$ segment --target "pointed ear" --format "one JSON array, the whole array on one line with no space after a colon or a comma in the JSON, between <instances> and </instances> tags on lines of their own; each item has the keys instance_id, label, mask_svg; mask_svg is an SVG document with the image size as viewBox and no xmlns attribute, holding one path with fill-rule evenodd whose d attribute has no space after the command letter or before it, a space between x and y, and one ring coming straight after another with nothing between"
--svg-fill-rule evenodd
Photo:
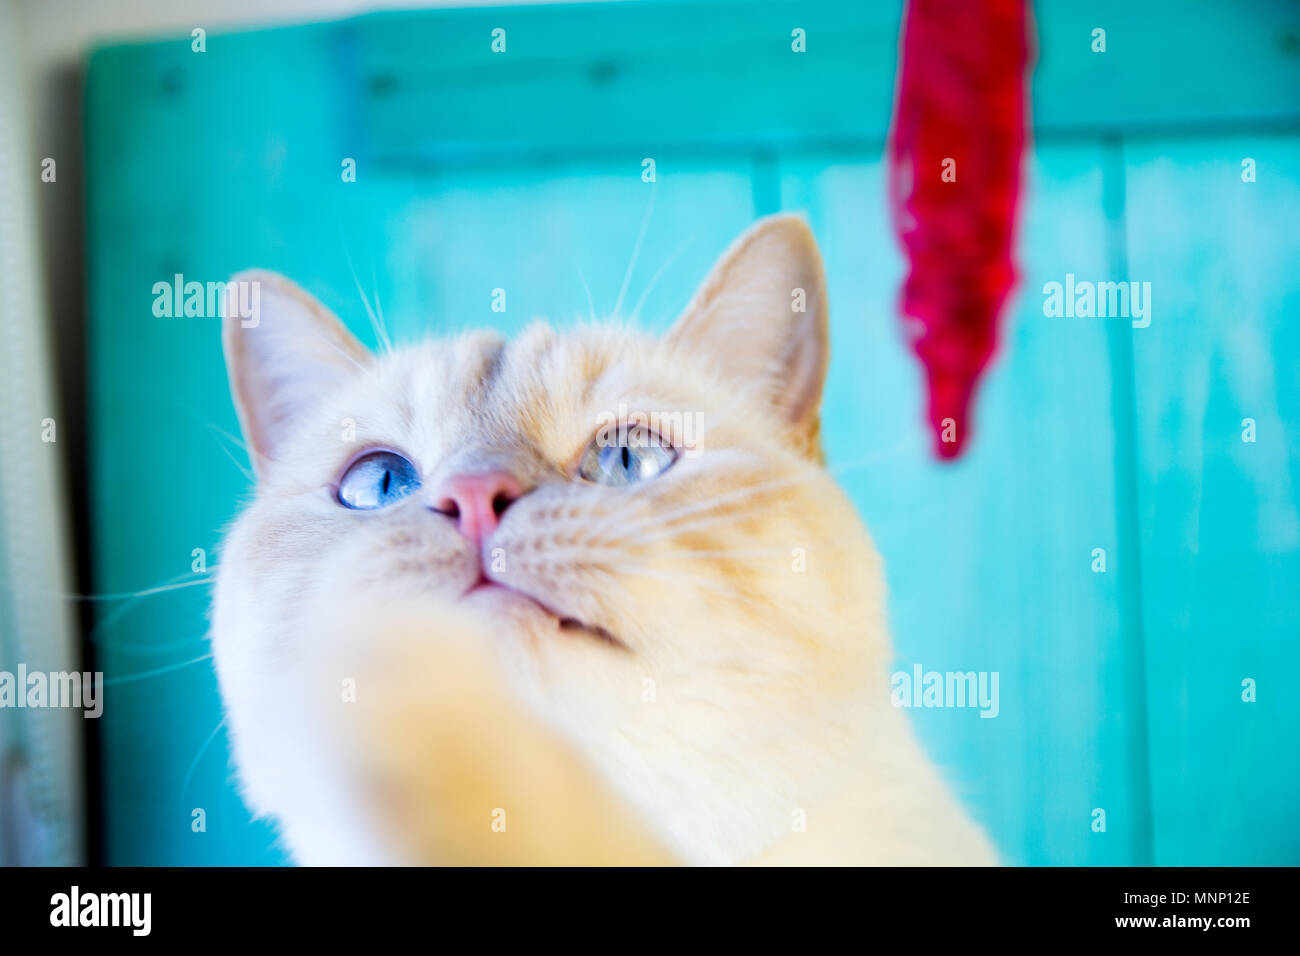
<instances>
[{"instance_id":1,"label":"pointed ear","mask_svg":"<svg viewBox=\"0 0 1300 956\"><path fill-rule=\"evenodd\" d=\"M330 391L371 364L372 356L328 309L291 281L275 273L255 270L237 273L227 284L223 305L223 346L232 395L256 473L262 478L294 428Z\"/></svg>"},{"instance_id":2,"label":"pointed ear","mask_svg":"<svg viewBox=\"0 0 1300 956\"><path fill-rule=\"evenodd\" d=\"M802 219L789 215L774 215L761 220L733 242L666 337L673 349L704 356L722 375L769 406L790 429L790 438L801 452L820 461L819 407L828 361L827 307L822 263L813 235Z\"/></svg>"}]
</instances>

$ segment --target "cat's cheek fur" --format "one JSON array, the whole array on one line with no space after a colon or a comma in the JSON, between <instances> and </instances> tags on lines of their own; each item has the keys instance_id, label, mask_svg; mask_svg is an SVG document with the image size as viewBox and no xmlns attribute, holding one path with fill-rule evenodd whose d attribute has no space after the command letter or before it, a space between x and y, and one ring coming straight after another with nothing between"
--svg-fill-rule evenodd
<instances>
[{"instance_id":1,"label":"cat's cheek fur","mask_svg":"<svg viewBox=\"0 0 1300 956\"><path fill-rule=\"evenodd\" d=\"M367 814L354 802L347 777L317 715L318 702L311 700L304 674L305 659L296 629L273 625L265 606L286 606L299 589L288 574L261 567L250 556L251 528L246 522L227 539L218 575L212 633L214 658L225 705L225 718L242 796L255 816L274 820L282 842L295 861L304 864L385 863L373 834L367 832Z\"/></svg>"}]
</instances>

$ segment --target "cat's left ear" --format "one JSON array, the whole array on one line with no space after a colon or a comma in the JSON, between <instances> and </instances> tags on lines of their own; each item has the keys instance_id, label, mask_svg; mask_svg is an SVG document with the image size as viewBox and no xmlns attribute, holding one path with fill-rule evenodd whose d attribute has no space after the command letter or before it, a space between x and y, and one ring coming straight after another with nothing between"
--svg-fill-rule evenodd
<instances>
[{"instance_id":1,"label":"cat's left ear","mask_svg":"<svg viewBox=\"0 0 1300 956\"><path fill-rule=\"evenodd\" d=\"M821 258L812 232L802 219L789 214L765 217L740 236L722 256L688 307L666 336L671 348L703 357L739 388L751 390L757 400L768 404L788 431L793 444L809 457L820 460L819 409L829 354L825 281Z\"/></svg>"},{"instance_id":2,"label":"cat's left ear","mask_svg":"<svg viewBox=\"0 0 1300 956\"><path fill-rule=\"evenodd\" d=\"M223 307L223 343L232 396L255 470L261 478L281 454L285 443L329 394L371 363L371 354L326 307L290 280L273 272L254 270L237 274L227 282Z\"/></svg>"}]
</instances>

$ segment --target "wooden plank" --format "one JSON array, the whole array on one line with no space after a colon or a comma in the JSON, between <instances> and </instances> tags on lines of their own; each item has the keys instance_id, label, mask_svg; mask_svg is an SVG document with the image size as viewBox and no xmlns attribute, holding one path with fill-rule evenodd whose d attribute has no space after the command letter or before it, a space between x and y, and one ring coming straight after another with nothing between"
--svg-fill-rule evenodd
<instances>
[{"instance_id":1,"label":"wooden plank","mask_svg":"<svg viewBox=\"0 0 1300 956\"><path fill-rule=\"evenodd\" d=\"M445 10L380 14L347 23L342 41L352 52L359 126L377 161L439 165L552 158L557 155L627 153L650 150L860 151L883 142L890 122L901 3L849 3L836 0L742 4L715 1L687 4L664 2ZM1229 6L1210 0L1133 3L1107 0L1082 7L1066 0L1036 3L1038 61L1033 77L1033 123L1037 138L1094 138L1103 131L1134 133L1266 124L1296 129L1300 121L1300 8L1281 0L1260 0ZM793 53L789 37L796 26L806 30L807 53ZM506 53L492 53L489 37L497 27L506 30ZM1092 30L1106 29L1106 52L1094 54Z\"/></svg>"},{"instance_id":2,"label":"wooden plank","mask_svg":"<svg viewBox=\"0 0 1300 956\"><path fill-rule=\"evenodd\" d=\"M193 578L194 549L203 549L208 567L216 567L221 530L247 489L247 480L226 452L244 461L241 450L208 426L235 434L215 318L164 318L153 315L154 284L180 274L193 281L220 281L237 268L282 257L289 247L310 258L328 214L313 215L325 185L340 181L332 105L318 94L330 87L330 58L322 30L244 37L238 45L213 44L205 55L191 53L188 45L101 50L89 65L87 110L88 349L93 587L98 594L119 594ZM199 585L131 601L98 602L94 641L109 684L100 731L105 860L113 864L215 864L281 861L268 828L252 824L231 784L224 735L215 734L222 716L206 638L209 587ZM193 810L205 810L207 831L193 831ZM300 86L282 82L287 68Z\"/></svg>"},{"instance_id":3,"label":"wooden plank","mask_svg":"<svg viewBox=\"0 0 1300 956\"><path fill-rule=\"evenodd\" d=\"M1251 0L1227 4L1214 0L1162 0L1135 4L1126 0L1095 0L1086 4L1062 0L1035 3L1039 51L1033 84L1035 132L1039 138L1108 132L1129 135L1165 135L1220 128L1275 126L1296 129L1300 109L1300 7L1289 0ZM1093 30L1105 29L1106 52L1093 53Z\"/></svg>"},{"instance_id":4,"label":"wooden plank","mask_svg":"<svg viewBox=\"0 0 1300 956\"><path fill-rule=\"evenodd\" d=\"M1041 288L1046 281L1105 268L1105 240L1099 148L1040 148L1030 171L1030 197L1023 228L1024 279L1011 314L1004 348L979 397L976 437L967 458L952 466L939 465L929 455L917 362L902 339L895 311L903 267L888 225L883 167L877 163L836 166L819 160L783 167L783 199L790 208L808 210L827 257L832 317L833 354L824 428L830 458L871 529L885 558L899 669L999 672L1000 713L989 720L968 709L913 709L910 713L926 745L1011 862L1034 864L1133 864L1142 814L1140 782L1127 752L1134 729L1121 667L1123 632L1113 562L1105 574L1092 573L1092 548L1105 548L1114 563L1113 427L1105 330L1097 321L1052 319L1043 316ZM1093 808L1107 811L1106 833L1091 831Z\"/></svg>"},{"instance_id":5,"label":"wooden plank","mask_svg":"<svg viewBox=\"0 0 1300 956\"><path fill-rule=\"evenodd\" d=\"M207 64L222 52L242 55L243 68L260 75L257 57L279 58L278 43L293 48L298 31L316 33L332 61L333 73L315 95L343 120L339 146L368 163L423 167L569 163L578 157L613 162L637 160L651 152L720 157L758 150L858 155L883 143L890 121L901 2L855 3L844 0L780 0L759 4L734 0L618 2L384 12L318 26L210 36ZM1213 0L1157 0L1139 5L1109 0L1082 7L1067 0L1043 0L1036 4L1038 55L1031 100L1036 138L1094 138L1103 132L1144 135L1252 127L1300 129L1300 8L1283 0L1257 0L1226 6ZM125 47L141 80L195 63L186 38ZM230 75L224 100L211 104L212 116L238 117L257 107L256 95L283 84L282 73L254 87ZM1091 51L1094 28L1107 29L1105 54ZM506 52L492 52L492 30L506 30ZM806 53L792 52L791 32L806 31Z\"/></svg>"},{"instance_id":6,"label":"wooden plank","mask_svg":"<svg viewBox=\"0 0 1300 956\"><path fill-rule=\"evenodd\" d=\"M1300 774L1295 748L1300 706L1289 678L1300 666L1300 488L1300 333L1295 320L1300 304L1300 239L1293 225L1300 217L1300 139L1296 138L1255 137L1126 148L1129 275L1152 286L1151 326L1132 330L1138 417L1141 537L1157 863L1164 865L1294 865L1300 858L1300 833L1293 824ZM1255 159L1257 183L1242 182L1242 160ZM1243 679L1257 681L1258 702L1243 702ZM1243 442L1243 421L1255 420L1255 442Z\"/></svg>"},{"instance_id":7,"label":"wooden plank","mask_svg":"<svg viewBox=\"0 0 1300 956\"><path fill-rule=\"evenodd\" d=\"M886 126L892 100L892 71L880 63L893 61L901 4L779 3L744 5L714 2L686 5L671 3L616 3L447 10L377 15L356 20L348 29L355 45L361 128L377 159L393 162L455 163L498 156L544 158L549 154L644 152L674 147L720 152L764 142L775 148L810 135L821 141L876 138ZM805 29L809 53L792 52L792 30ZM507 53L492 53L491 31L506 30Z\"/></svg>"}]
</instances>

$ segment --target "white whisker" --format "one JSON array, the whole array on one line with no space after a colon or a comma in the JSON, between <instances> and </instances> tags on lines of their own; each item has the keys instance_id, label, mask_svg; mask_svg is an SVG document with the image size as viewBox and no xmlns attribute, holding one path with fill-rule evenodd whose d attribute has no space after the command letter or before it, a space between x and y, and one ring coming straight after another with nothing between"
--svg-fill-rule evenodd
<instances>
[{"instance_id":1,"label":"white whisker","mask_svg":"<svg viewBox=\"0 0 1300 956\"><path fill-rule=\"evenodd\" d=\"M205 421L201 415L191 407L184 403L178 401L173 403L175 407L182 411L197 423L202 425L211 433L224 452L247 478L253 481L254 477L248 467L237 458L219 439L224 439L238 446L250 458L250 465L254 452L236 436L211 422Z\"/></svg>"},{"instance_id":2,"label":"white whisker","mask_svg":"<svg viewBox=\"0 0 1300 956\"><path fill-rule=\"evenodd\" d=\"M327 338L321 338L322 342L353 365L360 371L365 371L365 366L359 363L355 357L344 350L338 344Z\"/></svg>"},{"instance_id":3,"label":"white whisker","mask_svg":"<svg viewBox=\"0 0 1300 956\"><path fill-rule=\"evenodd\" d=\"M648 577L674 584L684 583L697 586L732 600L739 600L761 610L767 611L771 609L770 604L756 600L745 595L737 593L734 589L725 588L698 575L687 575L656 571L642 567L629 569L619 569L619 573Z\"/></svg>"},{"instance_id":4,"label":"white whisker","mask_svg":"<svg viewBox=\"0 0 1300 956\"><path fill-rule=\"evenodd\" d=\"M379 345L387 353L391 353L392 347L385 328L373 309L370 302L358 277L349 252L345 248L344 253L357 291L360 296Z\"/></svg>"},{"instance_id":5,"label":"white whisker","mask_svg":"<svg viewBox=\"0 0 1300 956\"><path fill-rule=\"evenodd\" d=\"M239 437L212 423L205 423L208 429L235 445L245 452L249 451L248 447Z\"/></svg>"},{"instance_id":6,"label":"white whisker","mask_svg":"<svg viewBox=\"0 0 1300 956\"><path fill-rule=\"evenodd\" d=\"M597 320L592 293L588 283L581 269L578 269L579 277L582 283L585 293L588 305L588 318L594 324Z\"/></svg>"},{"instance_id":7,"label":"white whisker","mask_svg":"<svg viewBox=\"0 0 1300 956\"><path fill-rule=\"evenodd\" d=\"M730 511L717 514L707 514L693 522L667 527L658 533L641 535L624 539L627 545L639 547L665 540L671 540L718 525L750 518L760 513L758 508Z\"/></svg>"},{"instance_id":8,"label":"white whisker","mask_svg":"<svg viewBox=\"0 0 1300 956\"><path fill-rule=\"evenodd\" d=\"M113 685L131 682L175 671L212 658L214 654L210 653L185 661L134 674L108 679L103 682L103 686Z\"/></svg>"},{"instance_id":9,"label":"white whisker","mask_svg":"<svg viewBox=\"0 0 1300 956\"><path fill-rule=\"evenodd\" d=\"M785 477L743 486L718 496L706 498L700 501L663 513L652 513L643 520L619 529L625 534L630 534L660 526L671 526L671 522L703 512L707 512L732 502L745 499L764 492L778 489L809 481L819 474L819 470L809 466L809 468L792 477Z\"/></svg>"},{"instance_id":10,"label":"white whisker","mask_svg":"<svg viewBox=\"0 0 1300 956\"><path fill-rule=\"evenodd\" d=\"M183 803L192 777L202 757L225 723L224 716L205 740L191 762L182 782L180 798Z\"/></svg>"},{"instance_id":11,"label":"white whisker","mask_svg":"<svg viewBox=\"0 0 1300 956\"><path fill-rule=\"evenodd\" d=\"M903 441L894 446L858 459L823 469L811 464L804 470L795 475L744 486L719 496L702 500L666 513L649 515L646 519L620 529L623 533L630 534L657 526L667 525L675 520L715 508L765 492L793 486L813 480L824 472L833 475L842 473L875 464L907 449L909 445L917 444L919 439L912 438Z\"/></svg>"},{"instance_id":12,"label":"white whisker","mask_svg":"<svg viewBox=\"0 0 1300 956\"><path fill-rule=\"evenodd\" d=\"M136 591L99 594L84 594L51 592L52 596L70 600L101 601L124 600L132 600L160 593L211 583L213 579L209 573L202 578L188 581L181 581L186 575L180 575L165 584Z\"/></svg>"},{"instance_id":13,"label":"white whisker","mask_svg":"<svg viewBox=\"0 0 1300 956\"><path fill-rule=\"evenodd\" d=\"M214 434L214 438L223 452L245 477L249 482L255 482L255 476L253 472L239 461L226 445L217 438L216 434ZM213 433L219 433L225 434L222 430L213 425L209 424L208 427Z\"/></svg>"},{"instance_id":14,"label":"white whisker","mask_svg":"<svg viewBox=\"0 0 1300 956\"><path fill-rule=\"evenodd\" d=\"M392 348L380 299L375 267L372 259L371 267L372 279L372 288L374 295L374 303L380 328L384 333L384 338L387 344L387 351L391 352Z\"/></svg>"},{"instance_id":15,"label":"white whisker","mask_svg":"<svg viewBox=\"0 0 1300 956\"><path fill-rule=\"evenodd\" d=\"M653 187L650 192L650 196L631 255L612 314L615 318L619 317L623 301L648 227L655 204L656 191Z\"/></svg>"},{"instance_id":16,"label":"white whisker","mask_svg":"<svg viewBox=\"0 0 1300 956\"><path fill-rule=\"evenodd\" d=\"M634 323L638 320L642 308L646 300L660 279L678 256L693 240L694 236L690 236L685 239L673 250L665 261L652 277L635 304L631 313L629 321Z\"/></svg>"},{"instance_id":17,"label":"white whisker","mask_svg":"<svg viewBox=\"0 0 1300 956\"><path fill-rule=\"evenodd\" d=\"M704 551L692 550L681 556L693 559L740 560L754 559L759 560L767 560L775 558L787 559L791 556L789 550L775 549L738 549L734 550L721 549ZM811 549L803 549L809 553Z\"/></svg>"},{"instance_id":18,"label":"white whisker","mask_svg":"<svg viewBox=\"0 0 1300 956\"><path fill-rule=\"evenodd\" d=\"M81 600L96 601L119 600L123 602L99 619L90 630L85 639L98 647L108 647L140 653L152 653L183 645L199 639L186 639L155 645L102 640L100 633L147 597L203 585L211 585L215 580L215 567L210 569L201 577L190 580L182 580L187 575L178 575L167 583L138 591L91 595L68 595L67 597Z\"/></svg>"}]
</instances>

